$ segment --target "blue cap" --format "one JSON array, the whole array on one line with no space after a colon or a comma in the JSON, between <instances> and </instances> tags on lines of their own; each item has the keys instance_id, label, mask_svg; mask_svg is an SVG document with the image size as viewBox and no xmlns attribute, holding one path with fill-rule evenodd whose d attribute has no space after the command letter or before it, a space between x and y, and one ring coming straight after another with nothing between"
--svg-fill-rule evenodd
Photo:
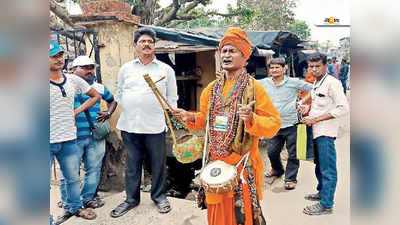
<instances>
[{"instance_id":1,"label":"blue cap","mask_svg":"<svg viewBox=\"0 0 400 225\"><path fill-rule=\"evenodd\" d=\"M60 46L60 45L53 41L50 41L49 52L49 56L53 56L59 53L60 52L64 52L64 51Z\"/></svg>"}]
</instances>

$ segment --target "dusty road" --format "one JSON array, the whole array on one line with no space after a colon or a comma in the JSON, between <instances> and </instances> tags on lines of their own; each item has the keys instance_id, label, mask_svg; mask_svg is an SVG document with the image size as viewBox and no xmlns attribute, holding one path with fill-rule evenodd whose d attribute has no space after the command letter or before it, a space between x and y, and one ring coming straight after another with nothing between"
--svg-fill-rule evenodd
<instances>
[{"instance_id":1,"label":"dusty road","mask_svg":"<svg viewBox=\"0 0 400 225\"><path fill-rule=\"evenodd\" d=\"M338 182L335 197L334 213L332 215L314 216L309 216L302 213L302 209L306 206L314 203L304 199L305 194L316 192L316 179L314 173L314 164L309 162L301 162L298 178L298 184L295 190L287 191L283 188L283 180L276 180L270 185L265 184L264 199L261 204L268 225L350 225L350 136L349 115L341 119L341 126L339 136L336 141L338 173ZM152 202L148 193L142 193L142 201L140 205L123 216L116 219L110 217L109 213L111 209L119 204L124 198L125 193L106 193L105 199L107 204L103 207L95 210L98 215L97 219L93 221L86 221L80 218L73 217L63 224L68 225L129 225L200 225L207 224L206 219L206 211L197 209L194 202L180 199L170 199L173 209L169 214L163 215L158 213L155 206ZM53 215L60 215L62 210L56 207L56 203L59 199L58 185L52 185L51 194L50 210ZM264 168L269 169L268 159ZM261 150L265 157L265 150Z\"/></svg>"}]
</instances>

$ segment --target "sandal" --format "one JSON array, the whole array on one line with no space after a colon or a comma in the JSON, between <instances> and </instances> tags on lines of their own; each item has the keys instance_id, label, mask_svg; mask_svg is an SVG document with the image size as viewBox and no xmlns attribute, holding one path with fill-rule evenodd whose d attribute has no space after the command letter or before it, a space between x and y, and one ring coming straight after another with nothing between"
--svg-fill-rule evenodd
<instances>
[{"instance_id":1,"label":"sandal","mask_svg":"<svg viewBox=\"0 0 400 225\"><path fill-rule=\"evenodd\" d=\"M171 207L169 202L168 200L164 200L164 201L157 203L156 205L158 209L158 212L161 213L167 213L171 211Z\"/></svg>"},{"instance_id":2,"label":"sandal","mask_svg":"<svg viewBox=\"0 0 400 225\"><path fill-rule=\"evenodd\" d=\"M95 198L89 201L84 203L83 206L85 208L90 208L94 209L99 208L105 205L105 201L99 198Z\"/></svg>"},{"instance_id":3,"label":"sandal","mask_svg":"<svg viewBox=\"0 0 400 225\"><path fill-rule=\"evenodd\" d=\"M79 209L75 214L75 216L80 217L87 220L94 220L97 216L95 212L93 210L89 209Z\"/></svg>"},{"instance_id":4,"label":"sandal","mask_svg":"<svg viewBox=\"0 0 400 225\"><path fill-rule=\"evenodd\" d=\"M296 183L291 181L286 181L284 187L286 190L291 190L295 189L296 185Z\"/></svg>"},{"instance_id":5,"label":"sandal","mask_svg":"<svg viewBox=\"0 0 400 225\"><path fill-rule=\"evenodd\" d=\"M332 208L327 208L323 207L320 203L315 204L310 206L308 206L303 209L303 213L307 214L308 215L319 215L332 214Z\"/></svg>"},{"instance_id":6,"label":"sandal","mask_svg":"<svg viewBox=\"0 0 400 225\"><path fill-rule=\"evenodd\" d=\"M284 174L282 173L277 173L275 170L271 169L271 170L267 172L263 175L266 175L264 176L268 178L272 177L276 177L278 178L282 176Z\"/></svg>"},{"instance_id":7,"label":"sandal","mask_svg":"<svg viewBox=\"0 0 400 225\"><path fill-rule=\"evenodd\" d=\"M114 218L120 217L121 216L125 214L130 210L134 208L140 204L136 203L133 203L123 202L110 212L110 216Z\"/></svg>"},{"instance_id":8,"label":"sandal","mask_svg":"<svg viewBox=\"0 0 400 225\"><path fill-rule=\"evenodd\" d=\"M62 215L58 217L57 218L53 224L56 225L62 224L62 223L66 221L73 216L74 216L74 213L72 213L68 211L65 210L63 215Z\"/></svg>"},{"instance_id":9,"label":"sandal","mask_svg":"<svg viewBox=\"0 0 400 225\"><path fill-rule=\"evenodd\" d=\"M304 197L306 200L315 201L320 201L320 197L319 193L315 193L317 194L309 194Z\"/></svg>"}]
</instances>

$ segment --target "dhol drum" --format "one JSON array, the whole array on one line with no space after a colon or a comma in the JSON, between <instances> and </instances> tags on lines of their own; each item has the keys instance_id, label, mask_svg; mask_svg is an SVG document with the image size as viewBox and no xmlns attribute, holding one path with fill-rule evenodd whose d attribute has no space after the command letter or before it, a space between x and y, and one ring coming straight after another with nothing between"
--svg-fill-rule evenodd
<instances>
[{"instance_id":1,"label":"dhol drum","mask_svg":"<svg viewBox=\"0 0 400 225\"><path fill-rule=\"evenodd\" d=\"M215 161L211 162L204 167L200 174L200 182L206 192L210 192L212 193L219 194L226 193L234 189L238 183L237 172L237 167L233 165L228 164L220 160Z\"/></svg>"}]
</instances>

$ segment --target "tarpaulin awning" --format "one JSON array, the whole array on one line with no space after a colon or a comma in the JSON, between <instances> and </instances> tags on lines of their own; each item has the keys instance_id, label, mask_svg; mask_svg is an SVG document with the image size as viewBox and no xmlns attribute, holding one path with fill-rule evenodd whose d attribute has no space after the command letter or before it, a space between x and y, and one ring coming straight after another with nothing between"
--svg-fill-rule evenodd
<instances>
[{"instance_id":1,"label":"tarpaulin awning","mask_svg":"<svg viewBox=\"0 0 400 225\"><path fill-rule=\"evenodd\" d=\"M220 40L223 36L227 28L199 28L188 30L182 30L146 25L138 25L141 27L148 27L153 29L156 33L158 38L163 40L167 40L185 43L195 45L214 46L218 46ZM268 49L275 50L280 48L289 49L300 49L304 47L297 45L303 42L297 35L288 31L246 31L250 40L252 44L253 49Z\"/></svg>"}]
</instances>

